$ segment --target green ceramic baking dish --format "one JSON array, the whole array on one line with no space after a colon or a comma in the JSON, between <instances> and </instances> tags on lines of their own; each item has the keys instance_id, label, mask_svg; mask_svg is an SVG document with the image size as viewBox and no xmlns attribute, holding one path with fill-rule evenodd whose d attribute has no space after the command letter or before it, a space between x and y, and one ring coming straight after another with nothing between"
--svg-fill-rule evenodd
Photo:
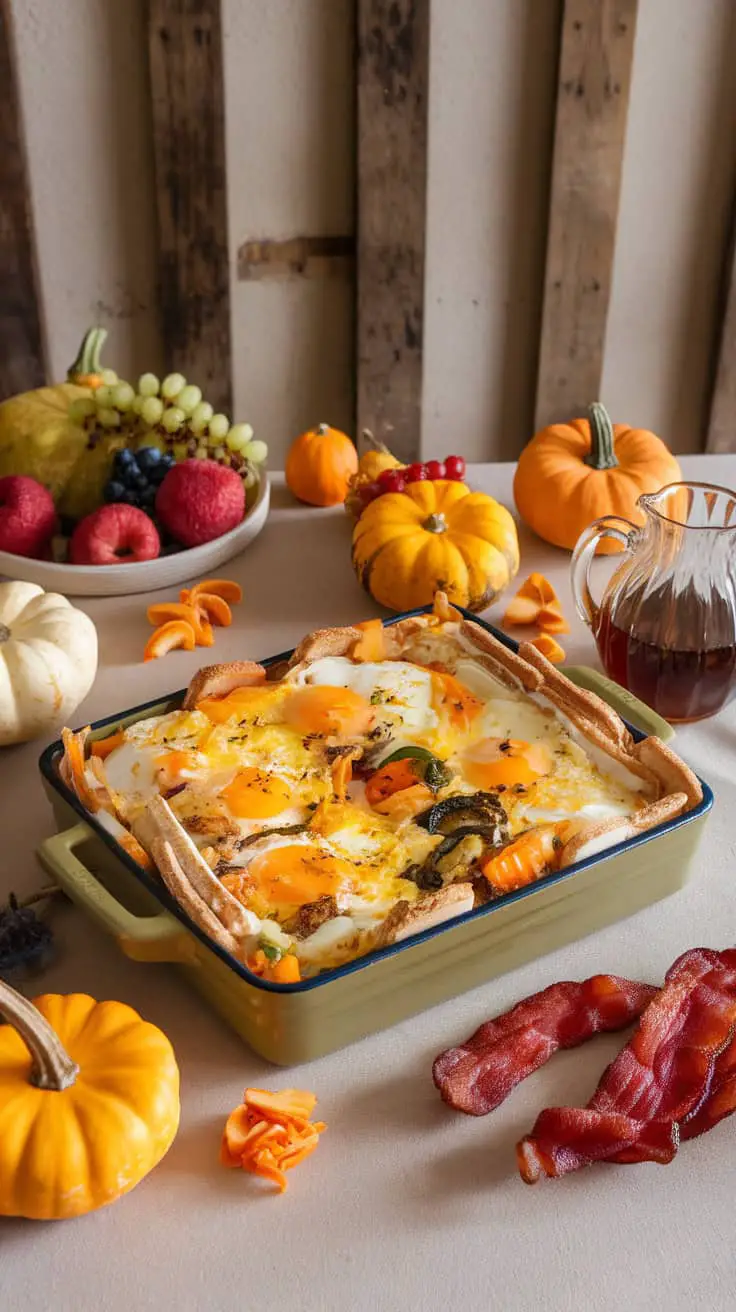
<instances>
[{"instance_id":1,"label":"green ceramic baking dish","mask_svg":"<svg viewBox=\"0 0 736 1312\"><path fill-rule=\"evenodd\" d=\"M43 866L78 905L114 938L126 956L138 962L172 963L255 1052L276 1065L289 1066L318 1057L393 1024L630 915L682 888L714 798L704 782L702 802L689 813L481 908L312 979L286 986L265 982L202 934L154 877L141 870L63 783L58 772L63 747L59 740L44 751L39 766L60 832L41 844L38 855ZM625 719L634 736L672 737L671 727L620 687L588 667L567 667L564 672L575 682L598 693ZM184 691L100 721L93 726L93 739L148 716L177 708ZM487 630L513 650L517 645L486 623ZM292 653L280 653L263 664L280 662Z\"/></svg>"}]
</instances>

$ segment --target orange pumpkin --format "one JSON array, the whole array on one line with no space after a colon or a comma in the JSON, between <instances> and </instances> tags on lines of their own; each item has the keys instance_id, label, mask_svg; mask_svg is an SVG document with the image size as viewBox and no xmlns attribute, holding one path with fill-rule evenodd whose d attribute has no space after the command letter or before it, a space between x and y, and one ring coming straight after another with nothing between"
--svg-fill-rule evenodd
<instances>
[{"instance_id":1,"label":"orange pumpkin","mask_svg":"<svg viewBox=\"0 0 736 1312\"><path fill-rule=\"evenodd\" d=\"M635 506L639 495L659 490L662 486L682 479L678 462L663 442L649 431L612 423L604 407L597 402L590 406L587 418L547 427L533 437L520 455L514 480L514 498L519 515L540 537L551 544L572 550L584 529L593 521L605 515L620 515L638 524L643 523L643 515ZM597 550L604 554L619 552L620 546L610 541L603 541Z\"/></svg>"},{"instance_id":2,"label":"orange pumpkin","mask_svg":"<svg viewBox=\"0 0 736 1312\"><path fill-rule=\"evenodd\" d=\"M285 474L287 486L298 499L310 505L325 507L343 503L347 495L350 479L356 474L358 467L358 456L354 445L345 434L325 424L320 425L302 434L293 443L287 456Z\"/></svg>"}]
</instances>

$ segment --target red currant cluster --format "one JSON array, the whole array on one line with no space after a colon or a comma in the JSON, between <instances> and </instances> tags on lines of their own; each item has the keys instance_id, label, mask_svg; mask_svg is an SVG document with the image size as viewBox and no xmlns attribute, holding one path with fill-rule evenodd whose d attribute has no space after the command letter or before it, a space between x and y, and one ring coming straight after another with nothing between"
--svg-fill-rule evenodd
<instances>
[{"instance_id":1,"label":"red currant cluster","mask_svg":"<svg viewBox=\"0 0 736 1312\"><path fill-rule=\"evenodd\" d=\"M384 470L376 480L362 486L357 492L363 506L367 505L376 498L386 493L402 493L407 485L415 482L443 480L463 481L466 470L466 462L461 456L449 455L444 462L433 460L423 463L413 463L406 467Z\"/></svg>"}]
</instances>

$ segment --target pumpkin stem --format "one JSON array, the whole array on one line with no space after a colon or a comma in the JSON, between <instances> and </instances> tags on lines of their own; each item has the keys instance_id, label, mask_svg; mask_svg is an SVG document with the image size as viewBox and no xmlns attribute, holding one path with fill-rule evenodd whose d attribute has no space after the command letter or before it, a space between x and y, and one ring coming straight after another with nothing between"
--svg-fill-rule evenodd
<instances>
[{"instance_id":1,"label":"pumpkin stem","mask_svg":"<svg viewBox=\"0 0 736 1312\"><path fill-rule=\"evenodd\" d=\"M80 1068L72 1061L55 1032L33 1004L0 979L0 1010L22 1039L31 1054L32 1062L30 1078L32 1084L39 1089L54 1091L62 1091L73 1085Z\"/></svg>"},{"instance_id":2,"label":"pumpkin stem","mask_svg":"<svg viewBox=\"0 0 736 1312\"><path fill-rule=\"evenodd\" d=\"M588 415L591 443L590 453L584 457L584 463L593 469L602 470L618 467L614 449L614 431L612 422L604 406L599 402L594 402L589 406Z\"/></svg>"},{"instance_id":3,"label":"pumpkin stem","mask_svg":"<svg viewBox=\"0 0 736 1312\"><path fill-rule=\"evenodd\" d=\"M429 532L439 534L447 531L447 525L444 514L440 513L434 513L429 515L422 525L425 530Z\"/></svg>"},{"instance_id":4,"label":"pumpkin stem","mask_svg":"<svg viewBox=\"0 0 736 1312\"><path fill-rule=\"evenodd\" d=\"M320 423L315 427L314 432L319 435L325 435L329 430L329 425L325 423Z\"/></svg>"},{"instance_id":5,"label":"pumpkin stem","mask_svg":"<svg viewBox=\"0 0 736 1312\"><path fill-rule=\"evenodd\" d=\"M108 334L106 329L99 327L92 327L85 334L74 362L70 367L67 374L68 381L74 383L78 379L99 374L102 368L101 359L101 353Z\"/></svg>"},{"instance_id":6,"label":"pumpkin stem","mask_svg":"<svg viewBox=\"0 0 736 1312\"><path fill-rule=\"evenodd\" d=\"M386 455L392 454L384 442L374 436L372 432L367 429L363 429L361 433L361 437L363 445L366 450L374 451Z\"/></svg>"}]
</instances>

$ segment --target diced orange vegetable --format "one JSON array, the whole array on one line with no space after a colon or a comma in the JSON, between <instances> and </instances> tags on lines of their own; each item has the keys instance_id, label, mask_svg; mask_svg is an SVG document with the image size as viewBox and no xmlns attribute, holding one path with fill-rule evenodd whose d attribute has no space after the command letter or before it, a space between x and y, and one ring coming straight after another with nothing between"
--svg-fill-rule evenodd
<instances>
[{"instance_id":1,"label":"diced orange vegetable","mask_svg":"<svg viewBox=\"0 0 736 1312\"><path fill-rule=\"evenodd\" d=\"M277 1093L255 1089L245 1089L243 1103L227 1118L220 1149L220 1160L223 1165L243 1169L275 1183L281 1193L287 1188L286 1172L300 1163L316 1149L321 1134L328 1127L323 1123L309 1120L316 1102L315 1096L307 1091L287 1089Z\"/></svg>"},{"instance_id":2,"label":"diced orange vegetable","mask_svg":"<svg viewBox=\"0 0 736 1312\"><path fill-rule=\"evenodd\" d=\"M565 652L561 645L553 637L546 633L544 633L532 640L531 645L533 646L553 664L561 664L565 659Z\"/></svg>"},{"instance_id":3,"label":"diced orange vegetable","mask_svg":"<svg viewBox=\"0 0 736 1312\"><path fill-rule=\"evenodd\" d=\"M197 593L194 602L195 608L200 617L204 616L206 620L217 626L226 627L230 626L232 622L232 610L226 601L215 594Z\"/></svg>"},{"instance_id":4,"label":"diced orange vegetable","mask_svg":"<svg viewBox=\"0 0 736 1312\"><path fill-rule=\"evenodd\" d=\"M536 599L516 595L509 604L502 618L502 624L507 627L522 626L535 623L540 611L540 602Z\"/></svg>"},{"instance_id":5,"label":"diced orange vegetable","mask_svg":"<svg viewBox=\"0 0 736 1312\"><path fill-rule=\"evenodd\" d=\"M195 650L195 634L194 629L188 621L181 619L168 621L157 628L151 636L144 650L144 661L160 658L173 649Z\"/></svg>"},{"instance_id":6,"label":"diced orange vegetable","mask_svg":"<svg viewBox=\"0 0 736 1312\"><path fill-rule=\"evenodd\" d=\"M294 953L287 953L278 961L271 964L267 978L276 983L295 983L301 980L300 968L298 959Z\"/></svg>"},{"instance_id":7,"label":"diced orange vegetable","mask_svg":"<svg viewBox=\"0 0 736 1312\"><path fill-rule=\"evenodd\" d=\"M370 806L375 807L386 799L401 791L415 786L420 780L414 759L410 758L405 758L386 764L375 771L366 784L365 793L366 800Z\"/></svg>"},{"instance_id":8,"label":"diced orange vegetable","mask_svg":"<svg viewBox=\"0 0 736 1312\"><path fill-rule=\"evenodd\" d=\"M352 778L354 754L350 753L337 758L332 768L332 776L333 792L338 801L343 802L347 799L347 790Z\"/></svg>"},{"instance_id":9,"label":"diced orange vegetable","mask_svg":"<svg viewBox=\"0 0 736 1312\"><path fill-rule=\"evenodd\" d=\"M425 784L416 784L411 787L403 789L376 803L373 809L380 814L388 816L397 821L408 819L418 814L432 804L435 796Z\"/></svg>"},{"instance_id":10,"label":"diced orange vegetable","mask_svg":"<svg viewBox=\"0 0 736 1312\"><path fill-rule=\"evenodd\" d=\"M106 738L95 741L91 745L91 754L103 760L124 742L124 731L120 730Z\"/></svg>"},{"instance_id":11,"label":"diced orange vegetable","mask_svg":"<svg viewBox=\"0 0 736 1312\"><path fill-rule=\"evenodd\" d=\"M231 604L239 604L243 598L242 589L238 583L232 580L215 578L204 580L194 585L188 592L186 600L191 602L201 594L216 596ZM181 601L185 600L182 594Z\"/></svg>"},{"instance_id":12,"label":"diced orange vegetable","mask_svg":"<svg viewBox=\"0 0 736 1312\"><path fill-rule=\"evenodd\" d=\"M532 572L517 591L517 596L533 598L543 604L558 601L554 588L547 578L539 572Z\"/></svg>"},{"instance_id":13,"label":"diced orange vegetable","mask_svg":"<svg viewBox=\"0 0 736 1312\"><path fill-rule=\"evenodd\" d=\"M211 646L214 640L211 627L207 618L200 613L197 607L179 602L165 602L151 604L147 609L147 618L152 625L160 626L171 621L181 620L187 622L194 632L196 645L203 646Z\"/></svg>"},{"instance_id":14,"label":"diced orange vegetable","mask_svg":"<svg viewBox=\"0 0 736 1312\"><path fill-rule=\"evenodd\" d=\"M537 617L537 625L546 633L570 633L570 628L562 612L560 604L557 602L548 604L541 608Z\"/></svg>"},{"instance_id":15,"label":"diced orange vegetable","mask_svg":"<svg viewBox=\"0 0 736 1312\"><path fill-rule=\"evenodd\" d=\"M354 644L351 653L353 660L362 662L369 661L381 661L385 659L385 638L383 625L381 619L372 619L353 626L362 630L361 636Z\"/></svg>"},{"instance_id":16,"label":"diced orange vegetable","mask_svg":"<svg viewBox=\"0 0 736 1312\"><path fill-rule=\"evenodd\" d=\"M520 834L481 866L482 873L496 891L506 893L523 887L558 868L560 854L567 832L567 822L541 825Z\"/></svg>"}]
</instances>

